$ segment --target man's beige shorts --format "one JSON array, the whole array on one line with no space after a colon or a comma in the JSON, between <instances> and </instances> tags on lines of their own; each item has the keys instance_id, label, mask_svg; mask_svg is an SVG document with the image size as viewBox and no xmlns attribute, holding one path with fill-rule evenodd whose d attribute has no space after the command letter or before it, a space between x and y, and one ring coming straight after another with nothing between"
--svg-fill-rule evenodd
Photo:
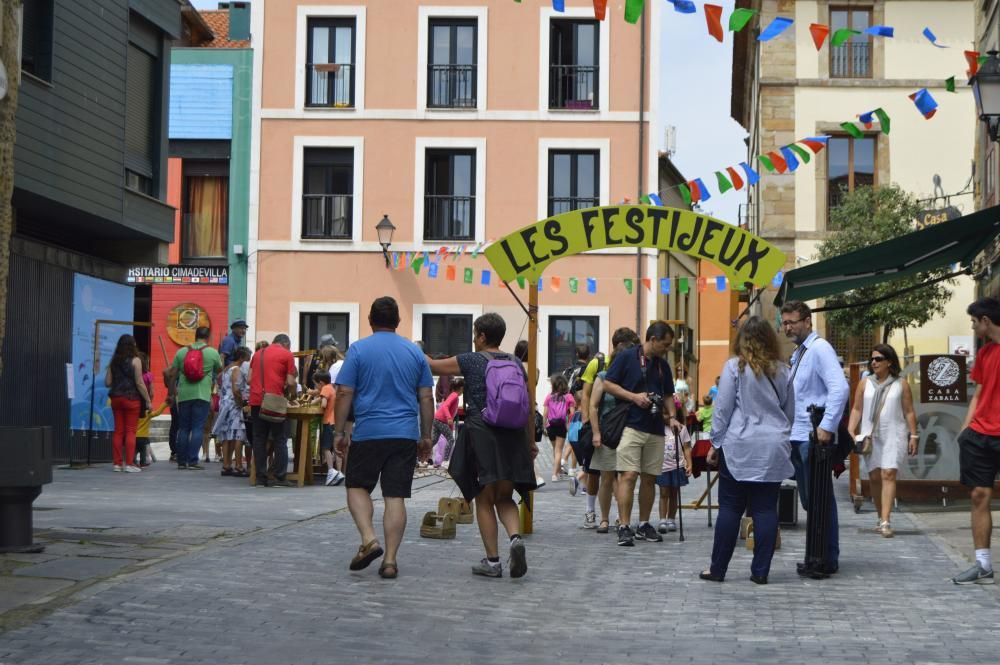
<instances>
[{"instance_id":1,"label":"man's beige shorts","mask_svg":"<svg viewBox=\"0 0 1000 665\"><path fill-rule=\"evenodd\" d=\"M626 427L623 432L621 440L617 450L617 471L629 471L653 475L657 475L661 473L664 457L664 434L656 435L650 434Z\"/></svg>"}]
</instances>

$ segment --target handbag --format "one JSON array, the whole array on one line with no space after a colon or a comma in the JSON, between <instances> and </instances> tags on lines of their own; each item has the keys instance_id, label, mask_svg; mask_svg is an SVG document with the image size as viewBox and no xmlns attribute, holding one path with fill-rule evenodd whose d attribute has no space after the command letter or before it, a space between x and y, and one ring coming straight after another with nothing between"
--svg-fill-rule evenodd
<instances>
[{"instance_id":1,"label":"handbag","mask_svg":"<svg viewBox=\"0 0 1000 665\"><path fill-rule=\"evenodd\" d=\"M264 363L266 352L265 348L261 353L260 373L261 377L261 388L264 393L259 411L259 417L266 421L276 423L283 423L287 417L288 401L284 395L266 392L264 378Z\"/></svg>"},{"instance_id":2,"label":"handbag","mask_svg":"<svg viewBox=\"0 0 1000 665\"><path fill-rule=\"evenodd\" d=\"M631 403L627 401L617 400L614 406L604 415L599 420L599 427L603 446L613 450L617 448L619 444L625 428Z\"/></svg>"},{"instance_id":3,"label":"handbag","mask_svg":"<svg viewBox=\"0 0 1000 665\"><path fill-rule=\"evenodd\" d=\"M873 406L872 423L872 434L865 435L860 442L856 441L854 449L855 452L866 457L872 454L873 448L873 433L878 427L881 411L884 405L884 401L890 387L895 382L895 378L893 378L883 386L878 394ZM871 376L868 380L872 380Z\"/></svg>"}]
</instances>

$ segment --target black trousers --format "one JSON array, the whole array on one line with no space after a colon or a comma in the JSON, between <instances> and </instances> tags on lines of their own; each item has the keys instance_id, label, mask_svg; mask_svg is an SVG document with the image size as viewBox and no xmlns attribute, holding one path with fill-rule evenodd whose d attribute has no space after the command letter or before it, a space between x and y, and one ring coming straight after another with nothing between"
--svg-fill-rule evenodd
<instances>
[{"instance_id":1,"label":"black trousers","mask_svg":"<svg viewBox=\"0 0 1000 665\"><path fill-rule=\"evenodd\" d=\"M268 465L267 444L269 439L273 445L275 456L274 461L275 477L280 480L284 480L287 473L288 462L287 439L285 422L277 423L262 419L259 414L260 406L253 406L251 410L251 418L253 422L253 451L256 468L256 483L263 483L267 478Z\"/></svg>"}]
</instances>

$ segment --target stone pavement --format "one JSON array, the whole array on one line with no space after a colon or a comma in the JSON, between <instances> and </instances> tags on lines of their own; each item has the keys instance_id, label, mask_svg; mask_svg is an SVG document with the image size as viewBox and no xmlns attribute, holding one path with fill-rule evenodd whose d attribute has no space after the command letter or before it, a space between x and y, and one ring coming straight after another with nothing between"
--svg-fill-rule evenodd
<instances>
[{"instance_id":1,"label":"stone pavement","mask_svg":"<svg viewBox=\"0 0 1000 665\"><path fill-rule=\"evenodd\" d=\"M419 538L419 516L435 507L438 497L456 494L452 481L433 476L417 481L397 581L380 580L374 567L354 574L346 568L359 540L344 506L344 488L252 489L238 480L218 478L218 464L203 472L176 472L161 462L144 474L111 474L107 466L85 471L58 471L36 504L40 541L57 534L45 554L0 557L9 578L51 587L32 614L20 609L0 637L0 664L212 663L459 663L580 661L590 663L660 662L729 663L990 663L1000 661L1000 587L956 587L948 579L965 565L938 539L923 533L908 513L896 516L897 537L887 541L870 532L873 513L854 514L842 500L842 572L828 581L801 581L793 572L803 550L803 528L785 530L767 587L749 582L749 551L737 550L726 583L704 583L695 577L707 564L713 537L702 512L686 514L686 542L671 533L663 543L637 543L635 548L617 548L613 537L579 529L586 499L567 495L565 482L549 483L536 494L535 533L526 538L529 574L521 580L473 578L468 567L483 555L475 525L459 525L458 538L447 542ZM130 561L115 570L77 570L60 559ZM91 549L86 557L73 550L68 534L91 528L99 535L79 538Z\"/></svg>"}]
</instances>

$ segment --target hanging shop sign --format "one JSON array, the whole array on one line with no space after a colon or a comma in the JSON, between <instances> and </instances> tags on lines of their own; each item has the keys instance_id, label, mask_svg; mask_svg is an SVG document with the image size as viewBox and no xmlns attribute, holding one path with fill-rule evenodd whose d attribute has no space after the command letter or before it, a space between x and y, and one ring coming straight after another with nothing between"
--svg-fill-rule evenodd
<instances>
[{"instance_id":1,"label":"hanging shop sign","mask_svg":"<svg viewBox=\"0 0 1000 665\"><path fill-rule=\"evenodd\" d=\"M919 230L932 226L939 223L959 218L961 215L960 211L954 206L947 206L940 209L922 211L917 217L915 224L916 228Z\"/></svg>"},{"instance_id":2,"label":"hanging shop sign","mask_svg":"<svg viewBox=\"0 0 1000 665\"><path fill-rule=\"evenodd\" d=\"M188 302L177 305L170 310L167 316L167 332L170 339L180 346L187 346L194 343L196 329L200 327L211 327L211 321L206 309L197 304Z\"/></svg>"},{"instance_id":3,"label":"hanging shop sign","mask_svg":"<svg viewBox=\"0 0 1000 665\"><path fill-rule=\"evenodd\" d=\"M597 249L631 248L652 248L667 251L678 251L718 266L735 285L750 282L759 287L765 287L785 264L785 254L763 239L726 222L690 210L640 205L619 205L576 210L536 222L498 240L485 249L484 253L502 281L509 282L521 276L535 283L548 265L557 259Z\"/></svg>"},{"instance_id":4,"label":"hanging shop sign","mask_svg":"<svg viewBox=\"0 0 1000 665\"><path fill-rule=\"evenodd\" d=\"M166 265L168 266L135 266L129 268L126 281L130 284L201 284L228 285L229 279L228 266L223 266Z\"/></svg>"},{"instance_id":5,"label":"hanging shop sign","mask_svg":"<svg viewBox=\"0 0 1000 665\"><path fill-rule=\"evenodd\" d=\"M920 360L921 381L920 386L920 403L944 402L957 403L963 403L967 401L966 355L921 355Z\"/></svg>"}]
</instances>

